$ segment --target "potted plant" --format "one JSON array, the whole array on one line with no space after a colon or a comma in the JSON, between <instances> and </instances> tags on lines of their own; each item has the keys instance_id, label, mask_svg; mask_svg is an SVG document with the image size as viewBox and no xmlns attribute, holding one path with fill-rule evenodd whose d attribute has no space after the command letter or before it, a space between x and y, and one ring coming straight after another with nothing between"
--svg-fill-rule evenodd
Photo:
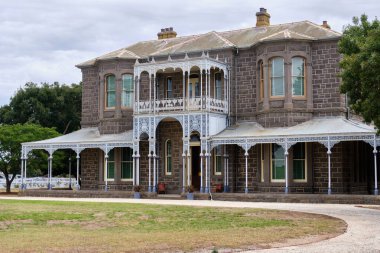
<instances>
[{"instance_id":1,"label":"potted plant","mask_svg":"<svg viewBox=\"0 0 380 253\"><path fill-rule=\"evenodd\" d=\"M194 200L194 187L191 185L187 187L187 199L190 200Z\"/></svg>"},{"instance_id":2,"label":"potted plant","mask_svg":"<svg viewBox=\"0 0 380 253\"><path fill-rule=\"evenodd\" d=\"M134 192L134 197L135 199L139 199L141 198L141 194L140 192L141 190L141 186L137 185L136 184L133 188Z\"/></svg>"}]
</instances>

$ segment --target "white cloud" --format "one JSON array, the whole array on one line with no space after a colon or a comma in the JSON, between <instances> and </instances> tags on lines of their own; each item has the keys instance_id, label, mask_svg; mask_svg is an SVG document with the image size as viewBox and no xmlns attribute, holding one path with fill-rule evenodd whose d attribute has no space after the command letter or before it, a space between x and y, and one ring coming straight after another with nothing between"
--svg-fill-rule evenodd
<instances>
[{"instance_id":1,"label":"white cloud","mask_svg":"<svg viewBox=\"0 0 380 253\"><path fill-rule=\"evenodd\" d=\"M271 15L272 24L304 20L309 20L319 24L324 20L328 20L333 29L341 31L343 26L351 22L352 16L356 16L366 13L373 19L380 9L380 3L376 0L334 0L319 0L299 1L295 4L289 0L257 0L253 1L239 0L204 0L200 1L188 0L163 0L159 1L139 0L68 0L64 1L56 0L15 0L0 2L0 105L8 103L10 98L17 89L29 81L42 82L79 83L81 76L80 71L75 68L76 64L110 51L123 47L141 40L155 39L160 28L173 26L179 35L185 35L206 32L212 30L220 31L255 26L255 13L261 7L265 7Z\"/></svg>"}]
</instances>

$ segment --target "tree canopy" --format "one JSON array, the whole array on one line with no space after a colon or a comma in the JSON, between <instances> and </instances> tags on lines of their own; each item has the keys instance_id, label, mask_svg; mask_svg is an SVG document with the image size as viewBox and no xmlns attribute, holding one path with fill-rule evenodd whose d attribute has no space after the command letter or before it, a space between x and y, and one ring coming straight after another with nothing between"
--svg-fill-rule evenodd
<instances>
[{"instance_id":1,"label":"tree canopy","mask_svg":"<svg viewBox=\"0 0 380 253\"><path fill-rule=\"evenodd\" d=\"M380 22L376 19L371 22L364 13L360 18L356 17L353 18L353 24L345 27L342 38L339 43L339 51L343 54L343 58L340 63L342 70L341 76L342 82L341 91L347 94L349 98L350 107L357 113L363 117L366 122L373 122L379 130L380 128Z\"/></svg>"},{"instance_id":2,"label":"tree canopy","mask_svg":"<svg viewBox=\"0 0 380 253\"><path fill-rule=\"evenodd\" d=\"M13 125L0 125L0 171L4 173L6 179L7 185L7 191L10 191L10 186L15 176L20 173L21 169L20 167L21 163L21 143L26 142L34 141L51 138L55 137L60 135L55 129L43 127L33 124L27 124L23 125L19 124ZM9 178L9 174L12 174L12 178ZM36 155L39 156L37 152L32 154ZM46 164L46 156L44 159ZM29 169L33 169L32 165Z\"/></svg>"},{"instance_id":3,"label":"tree canopy","mask_svg":"<svg viewBox=\"0 0 380 253\"><path fill-rule=\"evenodd\" d=\"M80 129L81 105L81 84L62 85L56 82L52 84L44 83L40 85L31 82L24 85L24 88L19 89L11 99L9 105L7 105L0 107L0 123L7 124L18 124L31 123L38 124L45 127L55 127L59 133L65 134Z\"/></svg>"}]
</instances>

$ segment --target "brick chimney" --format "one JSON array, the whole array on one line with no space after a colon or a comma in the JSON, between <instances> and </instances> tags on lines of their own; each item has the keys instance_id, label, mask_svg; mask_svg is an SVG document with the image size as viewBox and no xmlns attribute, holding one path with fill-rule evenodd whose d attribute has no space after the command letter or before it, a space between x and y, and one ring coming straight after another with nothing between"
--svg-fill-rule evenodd
<instances>
[{"instance_id":1,"label":"brick chimney","mask_svg":"<svg viewBox=\"0 0 380 253\"><path fill-rule=\"evenodd\" d=\"M257 20L256 25L256 27L262 27L269 26L270 24L270 15L265 8L260 8L260 11L256 13Z\"/></svg>"},{"instance_id":2,"label":"brick chimney","mask_svg":"<svg viewBox=\"0 0 380 253\"><path fill-rule=\"evenodd\" d=\"M327 28L327 29L331 29L331 28L327 21L323 21L323 24L320 26Z\"/></svg>"},{"instance_id":3,"label":"brick chimney","mask_svg":"<svg viewBox=\"0 0 380 253\"><path fill-rule=\"evenodd\" d=\"M162 31L157 34L159 40L160 39L174 38L178 35L177 34L173 29L173 27L168 27L170 28L164 28L160 30Z\"/></svg>"}]
</instances>

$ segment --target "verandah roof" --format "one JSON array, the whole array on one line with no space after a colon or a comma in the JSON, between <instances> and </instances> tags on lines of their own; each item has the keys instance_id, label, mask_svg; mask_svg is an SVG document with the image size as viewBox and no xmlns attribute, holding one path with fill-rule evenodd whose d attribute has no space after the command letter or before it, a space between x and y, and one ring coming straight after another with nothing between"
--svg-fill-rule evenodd
<instances>
[{"instance_id":1,"label":"verandah roof","mask_svg":"<svg viewBox=\"0 0 380 253\"><path fill-rule=\"evenodd\" d=\"M115 147L133 147L133 130L117 134L101 134L96 126L91 128L84 128L74 132L61 136L45 140L38 141L32 142L22 143L22 147L25 153L25 154L34 149L43 149L49 152L53 152L58 149L71 149L75 151L79 154L83 150L87 148L99 148L103 150L110 150Z\"/></svg>"},{"instance_id":2,"label":"verandah roof","mask_svg":"<svg viewBox=\"0 0 380 253\"><path fill-rule=\"evenodd\" d=\"M258 143L276 143L280 144L287 143L291 145L297 142L318 142L331 147L335 144L341 141L360 140L367 142L373 146L380 146L380 137L376 136L376 131L374 127L360 122L339 117L332 118L316 118L291 127L265 128L255 122L243 122L228 128L216 135L212 136L212 141L211 148L223 144L235 144L248 148Z\"/></svg>"}]
</instances>

